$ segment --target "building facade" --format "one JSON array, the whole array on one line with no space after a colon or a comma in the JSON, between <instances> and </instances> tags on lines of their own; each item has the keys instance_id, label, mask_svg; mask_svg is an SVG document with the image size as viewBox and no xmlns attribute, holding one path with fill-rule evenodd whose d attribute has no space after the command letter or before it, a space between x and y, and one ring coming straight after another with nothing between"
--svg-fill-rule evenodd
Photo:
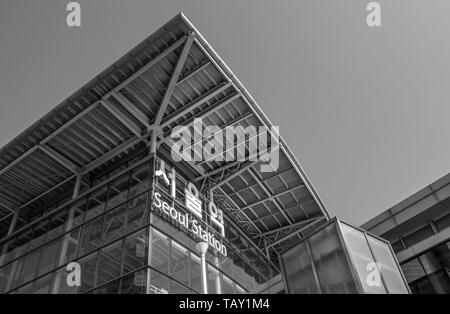
<instances>
[{"instance_id":1,"label":"building facade","mask_svg":"<svg viewBox=\"0 0 450 314\"><path fill-rule=\"evenodd\" d=\"M404 274L410 286L411 292L417 294L450 294L450 288L450 173L436 181L362 225L362 228L380 236L390 241L400 263Z\"/></svg>"}]
</instances>

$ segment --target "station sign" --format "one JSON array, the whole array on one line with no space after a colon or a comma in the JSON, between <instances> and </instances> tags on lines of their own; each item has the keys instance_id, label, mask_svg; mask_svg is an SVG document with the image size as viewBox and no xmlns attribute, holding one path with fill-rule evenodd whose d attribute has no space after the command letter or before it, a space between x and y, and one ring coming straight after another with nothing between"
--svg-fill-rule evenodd
<instances>
[{"instance_id":1,"label":"station sign","mask_svg":"<svg viewBox=\"0 0 450 314\"><path fill-rule=\"evenodd\" d=\"M160 192L155 191L152 205L159 210L173 222L188 230L190 234L201 240L206 242L219 253L226 257L227 255L227 250L220 239L225 238L224 217L223 212L211 199L207 206L210 222L218 231L219 235L210 231L208 223L203 214L203 201L200 196L198 189L192 182L188 182L184 191L185 200L184 207L188 212L184 212L178 209L166 200ZM176 172L174 168L171 168L169 173L166 172L166 166L164 161L160 159L159 168L155 172L155 177L161 177L163 182L170 188L170 196L176 201Z\"/></svg>"}]
</instances>

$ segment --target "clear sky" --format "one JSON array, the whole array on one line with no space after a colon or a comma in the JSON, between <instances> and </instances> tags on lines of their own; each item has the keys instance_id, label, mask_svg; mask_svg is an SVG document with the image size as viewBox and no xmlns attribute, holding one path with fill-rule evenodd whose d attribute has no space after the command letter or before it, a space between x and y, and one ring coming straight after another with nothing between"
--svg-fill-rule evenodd
<instances>
[{"instance_id":1,"label":"clear sky","mask_svg":"<svg viewBox=\"0 0 450 314\"><path fill-rule=\"evenodd\" d=\"M182 10L240 79L280 131L307 173L330 213L355 224L360 224L449 172L450 162L450 106L449 102L450 80L450 0L408 0L380 1L382 27L375 29L366 25L366 6L369 0L326 1L322 0L240 0L217 1L211 0L81 0L81 28L69 28L66 24L66 0L0 0L0 147L5 144Z\"/></svg>"}]
</instances>

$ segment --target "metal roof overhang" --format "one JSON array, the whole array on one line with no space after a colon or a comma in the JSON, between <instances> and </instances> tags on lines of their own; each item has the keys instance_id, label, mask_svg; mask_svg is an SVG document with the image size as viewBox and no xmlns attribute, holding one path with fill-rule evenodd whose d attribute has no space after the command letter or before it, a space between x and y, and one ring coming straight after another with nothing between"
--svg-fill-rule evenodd
<instances>
[{"instance_id":1,"label":"metal roof overhang","mask_svg":"<svg viewBox=\"0 0 450 314\"><path fill-rule=\"evenodd\" d=\"M19 209L36 208L35 203L42 204L70 188L78 174L87 174L127 154L138 145L148 144L155 129L159 132L154 142L167 150L171 143L170 132L177 124L192 127L194 118L202 117L205 124L224 127L231 126L264 126L270 129L271 123L245 88L213 49L184 15L180 13L136 47L18 136L0 150L0 224L5 222ZM278 170L271 173L260 173L257 161L230 162L205 161L188 163L201 185L213 186L214 195L226 212L260 248L266 249L268 254L282 250L307 232L313 230L330 217L297 160L280 136L280 161Z\"/></svg>"}]
</instances>

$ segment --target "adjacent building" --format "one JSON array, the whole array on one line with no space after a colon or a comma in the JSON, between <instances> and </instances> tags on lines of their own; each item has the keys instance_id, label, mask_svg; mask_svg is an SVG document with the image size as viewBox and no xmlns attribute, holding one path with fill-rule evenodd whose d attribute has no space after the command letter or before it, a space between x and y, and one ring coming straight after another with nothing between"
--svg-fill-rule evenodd
<instances>
[{"instance_id":1,"label":"adjacent building","mask_svg":"<svg viewBox=\"0 0 450 314\"><path fill-rule=\"evenodd\" d=\"M362 225L362 228L382 237L390 241L409 284L412 293L423 294L450 294L450 181L450 174L447 174L369 221Z\"/></svg>"}]
</instances>

